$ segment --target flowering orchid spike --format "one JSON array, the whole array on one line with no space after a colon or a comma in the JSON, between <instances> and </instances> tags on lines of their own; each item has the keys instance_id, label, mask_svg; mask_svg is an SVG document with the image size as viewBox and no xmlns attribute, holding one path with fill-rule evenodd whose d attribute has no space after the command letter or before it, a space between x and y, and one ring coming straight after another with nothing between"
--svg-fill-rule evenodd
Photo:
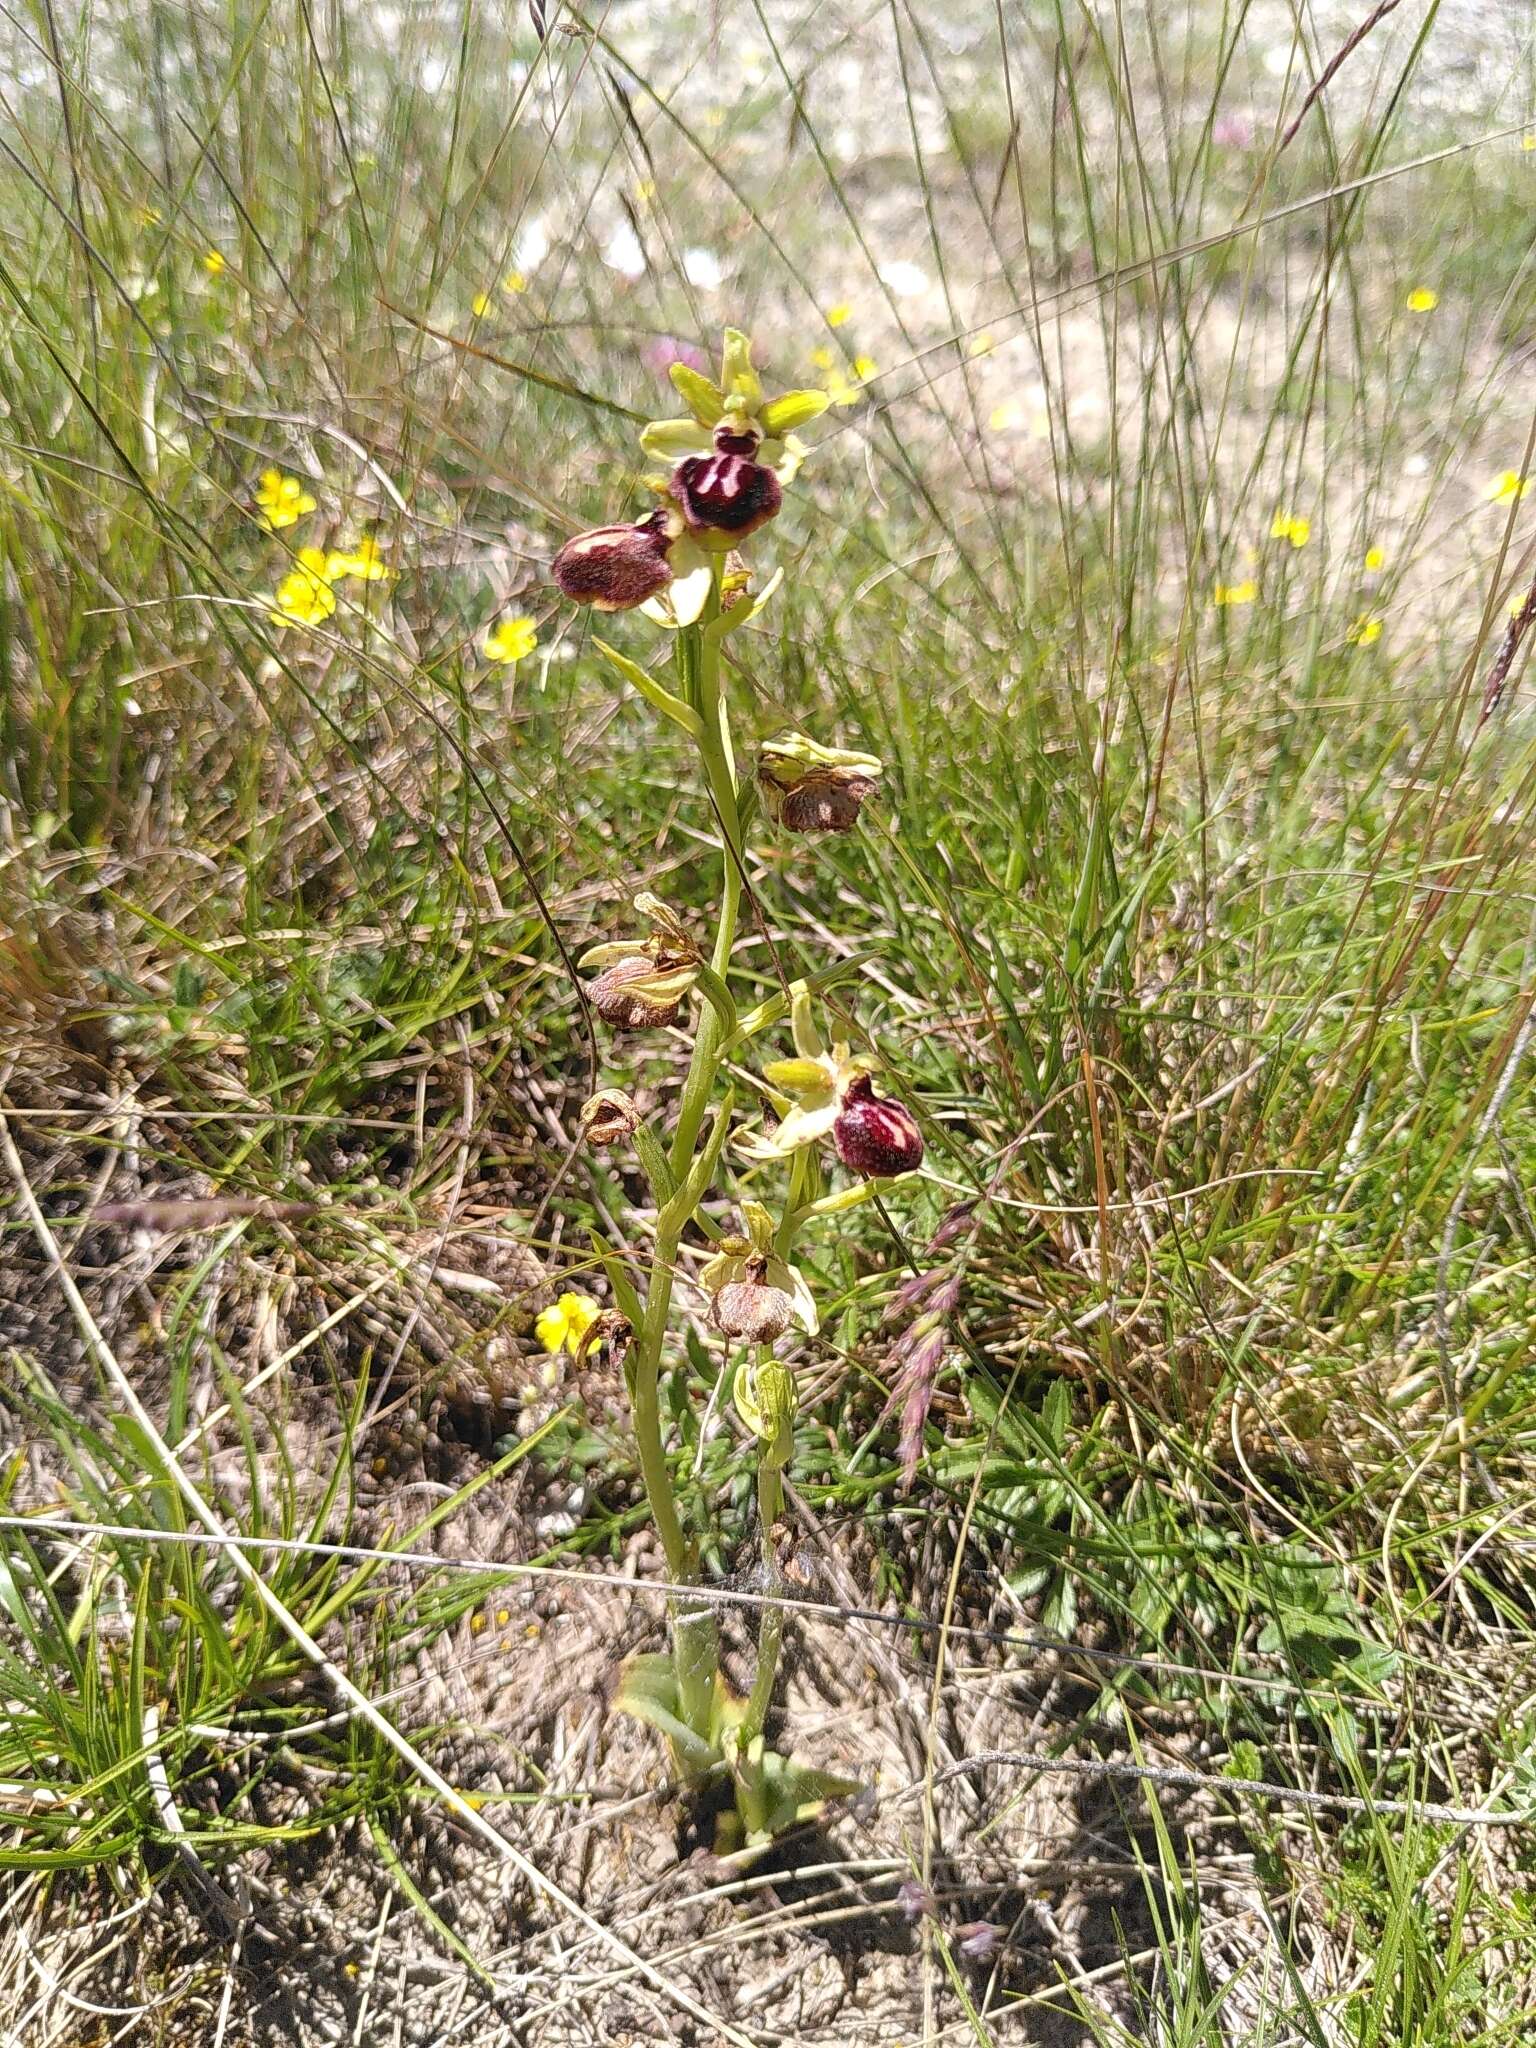
<instances>
[{"instance_id":1,"label":"flowering orchid spike","mask_svg":"<svg viewBox=\"0 0 1536 2048\"><path fill-rule=\"evenodd\" d=\"M676 468L686 462L726 454L772 472L778 485L790 483L808 452L793 431L819 417L831 401L827 392L800 388L768 399L751 360L751 342L738 329L725 330L719 384L684 363L673 363L669 375L688 409L688 418L650 422L640 435L644 451ZM752 488L765 503L769 494L761 481L732 472L736 486L733 499ZM701 488L697 471L684 486L691 493Z\"/></svg>"}]
</instances>

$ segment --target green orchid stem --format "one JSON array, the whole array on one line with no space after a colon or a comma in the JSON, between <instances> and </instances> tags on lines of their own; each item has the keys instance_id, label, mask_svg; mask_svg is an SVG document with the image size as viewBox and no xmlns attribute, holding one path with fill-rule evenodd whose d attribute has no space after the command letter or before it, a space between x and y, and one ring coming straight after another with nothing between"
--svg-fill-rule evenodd
<instances>
[{"instance_id":1,"label":"green orchid stem","mask_svg":"<svg viewBox=\"0 0 1536 2048\"><path fill-rule=\"evenodd\" d=\"M681 629L677 648L685 701L700 719L699 750L724 843L720 911L709 967L724 987L740 913L742 853L738 796L726 706L720 689L718 647L704 629L719 616L719 569L701 623ZM659 1379L679 1247L689 1219L683 1216L658 1225L634 1373L633 1411L638 1454L649 1503L673 1582L683 1584L693 1575L697 1556L682 1527L663 1441L659 1397ZM673 1607L674 1658L682 1718L692 1731L713 1741L717 1699L718 1641L713 1611L679 1603ZM721 1047L728 1032L727 1004L702 1005L668 1164L674 1185L682 1185L694 1158L720 1066Z\"/></svg>"},{"instance_id":2,"label":"green orchid stem","mask_svg":"<svg viewBox=\"0 0 1536 2048\"><path fill-rule=\"evenodd\" d=\"M778 1604L761 1607L755 1677L739 1733L739 1742L743 1748L762 1733L773 1695L783 1634L784 1612ZM767 1593L771 1599L780 1589L773 1532L784 1507L781 1471L765 1457L759 1460L757 1475L757 1497Z\"/></svg>"}]
</instances>

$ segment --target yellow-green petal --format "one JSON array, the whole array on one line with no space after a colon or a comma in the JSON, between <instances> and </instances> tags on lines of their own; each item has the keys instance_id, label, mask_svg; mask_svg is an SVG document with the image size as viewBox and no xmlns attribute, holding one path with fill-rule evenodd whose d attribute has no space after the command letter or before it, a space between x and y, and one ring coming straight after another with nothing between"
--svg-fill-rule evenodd
<instances>
[{"instance_id":1,"label":"yellow-green petal","mask_svg":"<svg viewBox=\"0 0 1536 2048\"><path fill-rule=\"evenodd\" d=\"M674 386L698 422L707 428L717 423L724 409L722 392L711 380L685 363L675 362L670 365L669 375Z\"/></svg>"},{"instance_id":2,"label":"yellow-green petal","mask_svg":"<svg viewBox=\"0 0 1536 2048\"><path fill-rule=\"evenodd\" d=\"M649 422L641 432L640 441L645 453L674 465L689 457L710 453L712 440L708 429L693 418Z\"/></svg>"},{"instance_id":3,"label":"yellow-green petal","mask_svg":"<svg viewBox=\"0 0 1536 2048\"><path fill-rule=\"evenodd\" d=\"M720 391L727 402L733 397L743 399L750 413L757 413L763 402L762 385L751 363L751 345L749 339L739 330L728 328L724 332Z\"/></svg>"},{"instance_id":4,"label":"yellow-green petal","mask_svg":"<svg viewBox=\"0 0 1536 2048\"><path fill-rule=\"evenodd\" d=\"M816 1058L802 1057L765 1063L763 1075L769 1086L785 1094L803 1096L825 1092L830 1086L829 1078L823 1065Z\"/></svg>"},{"instance_id":5,"label":"yellow-green petal","mask_svg":"<svg viewBox=\"0 0 1536 2048\"><path fill-rule=\"evenodd\" d=\"M830 394L822 390L800 389L785 393L771 400L762 407L758 416L765 436L780 437L820 416L830 405Z\"/></svg>"}]
</instances>

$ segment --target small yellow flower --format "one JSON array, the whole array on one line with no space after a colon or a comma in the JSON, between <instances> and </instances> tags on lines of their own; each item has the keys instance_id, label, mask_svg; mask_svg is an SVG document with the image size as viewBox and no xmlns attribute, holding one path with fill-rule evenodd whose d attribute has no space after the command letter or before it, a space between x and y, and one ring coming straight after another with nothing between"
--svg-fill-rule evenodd
<instances>
[{"instance_id":1,"label":"small yellow flower","mask_svg":"<svg viewBox=\"0 0 1536 2048\"><path fill-rule=\"evenodd\" d=\"M990 354L995 347L995 337L990 330L984 330L971 340L968 350L969 355L975 359Z\"/></svg>"},{"instance_id":2,"label":"small yellow flower","mask_svg":"<svg viewBox=\"0 0 1536 2048\"><path fill-rule=\"evenodd\" d=\"M1432 312L1439 304L1438 294L1434 289L1427 287L1417 287L1409 292L1406 299L1407 310L1419 314Z\"/></svg>"},{"instance_id":3,"label":"small yellow flower","mask_svg":"<svg viewBox=\"0 0 1536 2048\"><path fill-rule=\"evenodd\" d=\"M536 1333L546 1352L555 1356L563 1350L575 1355L583 1337L600 1312L597 1301L585 1294L568 1291L561 1295L557 1303L545 1309L536 1320Z\"/></svg>"},{"instance_id":4,"label":"small yellow flower","mask_svg":"<svg viewBox=\"0 0 1536 2048\"><path fill-rule=\"evenodd\" d=\"M138 209L138 218L141 225L145 227L153 227L161 224L163 219L161 212L153 206L145 204Z\"/></svg>"},{"instance_id":5,"label":"small yellow flower","mask_svg":"<svg viewBox=\"0 0 1536 2048\"><path fill-rule=\"evenodd\" d=\"M316 510L317 501L300 480L285 475L273 467L261 473L255 500L262 516L262 524L271 532L294 525L302 517Z\"/></svg>"},{"instance_id":6,"label":"small yellow flower","mask_svg":"<svg viewBox=\"0 0 1536 2048\"><path fill-rule=\"evenodd\" d=\"M493 303L491 296L483 291L476 294L472 301L472 312L477 319L485 317L491 310Z\"/></svg>"},{"instance_id":7,"label":"small yellow flower","mask_svg":"<svg viewBox=\"0 0 1536 2048\"><path fill-rule=\"evenodd\" d=\"M375 538L365 535L349 548L331 553L327 561L328 577L333 581L351 577L368 582L385 581L393 572L382 558Z\"/></svg>"},{"instance_id":8,"label":"small yellow flower","mask_svg":"<svg viewBox=\"0 0 1536 2048\"><path fill-rule=\"evenodd\" d=\"M514 269L508 272L502 281L501 289L508 295L517 295L526 292L528 285L527 277L519 270Z\"/></svg>"},{"instance_id":9,"label":"small yellow flower","mask_svg":"<svg viewBox=\"0 0 1536 2048\"><path fill-rule=\"evenodd\" d=\"M1378 545L1371 545L1366 551L1364 558L1364 567L1369 572L1378 572L1386 566L1386 555L1384 549Z\"/></svg>"},{"instance_id":10,"label":"small yellow flower","mask_svg":"<svg viewBox=\"0 0 1536 2048\"><path fill-rule=\"evenodd\" d=\"M1536 134L1529 134L1522 138L1521 145L1522 150L1527 152L1536 151Z\"/></svg>"},{"instance_id":11,"label":"small yellow flower","mask_svg":"<svg viewBox=\"0 0 1536 2048\"><path fill-rule=\"evenodd\" d=\"M1485 494L1491 502L1502 503L1523 498L1529 487L1529 481L1516 470L1506 470L1490 484Z\"/></svg>"},{"instance_id":12,"label":"small yellow flower","mask_svg":"<svg viewBox=\"0 0 1536 2048\"><path fill-rule=\"evenodd\" d=\"M330 573L330 559L324 550L307 546L298 553L296 566L283 580L276 593L276 608L269 615L275 624L295 623L318 624L335 612L337 601Z\"/></svg>"},{"instance_id":13,"label":"small yellow flower","mask_svg":"<svg viewBox=\"0 0 1536 2048\"><path fill-rule=\"evenodd\" d=\"M483 1632L486 1626L485 1615L477 1613L471 1618L471 1633L476 1634Z\"/></svg>"},{"instance_id":14,"label":"small yellow flower","mask_svg":"<svg viewBox=\"0 0 1536 2048\"><path fill-rule=\"evenodd\" d=\"M854 357L853 374L861 383L870 381L878 375L878 366L872 358L864 355Z\"/></svg>"},{"instance_id":15,"label":"small yellow flower","mask_svg":"<svg viewBox=\"0 0 1536 2048\"><path fill-rule=\"evenodd\" d=\"M838 367L838 360L833 350L824 344L816 347L811 351L811 360L816 368L828 373Z\"/></svg>"},{"instance_id":16,"label":"small yellow flower","mask_svg":"<svg viewBox=\"0 0 1536 2048\"><path fill-rule=\"evenodd\" d=\"M843 301L826 309L825 318L829 327L836 328L845 325L853 315L853 306Z\"/></svg>"},{"instance_id":17,"label":"small yellow flower","mask_svg":"<svg viewBox=\"0 0 1536 2048\"><path fill-rule=\"evenodd\" d=\"M1310 537L1311 527L1309 519L1281 510L1275 514L1270 530L1271 538L1288 541L1293 548L1298 549L1305 545Z\"/></svg>"},{"instance_id":18,"label":"small yellow flower","mask_svg":"<svg viewBox=\"0 0 1536 2048\"><path fill-rule=\"evenodd\" d=\"M1381 618L1362 613L1349 626L1346 636L1351 645L1369 646L1379 639L1383 630L1383 622Z\"/></svg>"},{"instance_id":19,"label":"small yellow flower","mask_svg":"<svg viewBox=\"0 0 1536 2048\"><path fill-rule=\"evenodd\" d=\"M995 432L1006 432L1019 428L1023 423L1024 417L1023 408L1017 400L1007 400L995 407L990 413L988 423L990 429Z\"/></svg>"},{"instance_id":20,"label":"small yellow flower","mask_svg":"<svg viewBox=\"0 0 1536 2048\"><path fill-rule=\"evenodd\" d=\"M223 274L226 268L226 259L220 250L210 247L202 257L203 266L210 276L217 278Z\"/></svg>"},{"instance_id":21,"label":"small yellow flower","mask_svg":"<svg viewBox=\"0 0 1536 2048\"><path fill-rule=\"evenodd\" d=\"M488 632L483 643L483 652L486 658L496 663L513 664L530 655L537 645L537 632L534 620L525 614L501 621Z\"/></svg>"},{"instance_id":22,"label":"small yellow flower","mask_svg":"<svg viewBox=\"0 0 1536 2048\"><path fill-rule=\"evenodd\" d=\"M1214 586L1212 601L1217 607L1225 607L1246 605L1255 601L1258 594L1256 583L1251 579L1245 579L1231 586L1218 583Z\"/></svg>"}]
</instances>

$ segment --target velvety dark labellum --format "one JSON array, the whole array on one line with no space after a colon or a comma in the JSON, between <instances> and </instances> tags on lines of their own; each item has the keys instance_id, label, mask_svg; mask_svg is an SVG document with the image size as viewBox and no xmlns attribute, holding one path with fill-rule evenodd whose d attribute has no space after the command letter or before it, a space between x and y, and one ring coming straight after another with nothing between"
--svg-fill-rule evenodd
<instances>
[{"instance_id":1,"label":"velvety dark labellum","mask_svg":"<svg viewBox=\"0 0 1536 2048\"><path fill-rule=\"evenodd\" d=\"M913 1115L900 1103L876 1096L869 1076L859 1076L849 1085L832 1132L839 1158L849 1170L867 1178L888 1177L911 1170L920 1165L924 1155L924 1142Z\"/></svg>"},{"instance_id":2,"label":"velvety dark labellum","mask_svg":"<svg viewBox=\"0 0 1536 2048\"><path fill-rule=\"evenodd\" d=\"M635 525L621 525L598 528L576 536L557 553L552 566L553 579L567 598L605 612L631 609L662 592L672 580L665 537L651 521Z\"/></svg>"},{"instance_id":3,"label":"velvety dark labellum","mask_svg":"<svg viewBox=\"0 0 1536 2048\"><path fill-rule=\"evenodd\" d=\"M772 470L740 453L719 453L690 457L678 465L671 478L670 489L690 529L725 532L744 537L774 517L780 509L783 494Z\"/></svg>"}]
</instances>

